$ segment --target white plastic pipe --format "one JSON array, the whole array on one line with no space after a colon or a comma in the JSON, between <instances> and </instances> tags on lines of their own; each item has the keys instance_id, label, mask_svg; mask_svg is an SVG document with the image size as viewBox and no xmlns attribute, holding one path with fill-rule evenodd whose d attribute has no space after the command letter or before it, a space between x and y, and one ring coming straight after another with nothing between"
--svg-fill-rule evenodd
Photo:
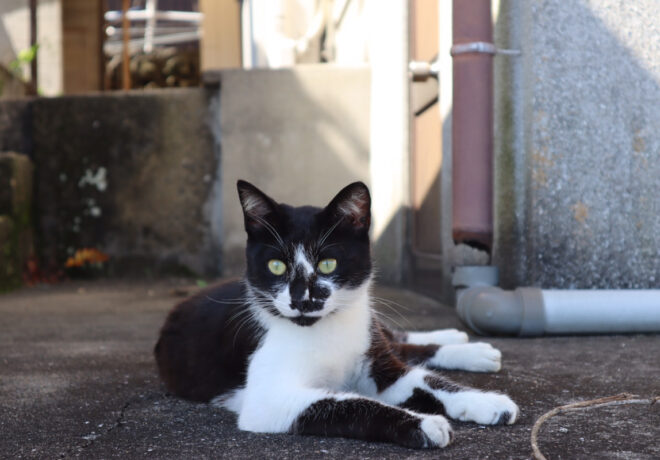
<instances>
[{"instance_id":1,"label":"white plastic pipe","mask_svg":"<svg viewBox=\"0 0 660 460\"><path fill-rule=\"evenodd\" d=\"M496 287L478 286L460 291L458 295L457 311L462 320L477 333L484 335L511 335L528 336L574 334L625 333L660 332L660 290L543 290L536 288L519 288L513 291L506 291Z\"/></svg>"},{"instance_id":2,"label":"white plastic pipe","mask_svg":"<svg viewBox=\"0 0 660 460\"><path fill-rule=\"evenodd\" d=\"M612 333L622 333L660 331L660 290L543 290L542 295L544 307L545 329L546 334L595 333L607 332Z\"/></svg>"}]
</instances>

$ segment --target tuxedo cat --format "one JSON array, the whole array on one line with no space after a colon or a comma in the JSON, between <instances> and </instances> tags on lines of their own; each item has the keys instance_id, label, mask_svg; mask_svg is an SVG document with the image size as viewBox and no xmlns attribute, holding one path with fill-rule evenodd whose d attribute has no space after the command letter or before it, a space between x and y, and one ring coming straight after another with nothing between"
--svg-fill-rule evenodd
<instances>
[{"instance_id":1,"label":"tuxedo cat","mask_svg":"<svg viewBox=\"0 0 660 460\"><path fill-rule=\"evenodd\" d=\"M324 209L309 206L295 207L278 203L246 181L237 182L247 236L247 271L244 279L214 286L176 306L167 318L154 352L161 376L170 391L183 398L214 403L237 413L240 430L345 437L374 441L390 442L414 448L446 447L454 437L446 417L483 424L513 424L518 416L518 407L508 396L494 392L484 392L453 383L431 369L461 369L473 371L499 371L501 353L486 343L468 343L466 334L451 329L428 332L393 332L383 325L370 308L372 273L369 236L371 199L367 187L360 181L346 186Z\"/></svg>"}]
</instances>

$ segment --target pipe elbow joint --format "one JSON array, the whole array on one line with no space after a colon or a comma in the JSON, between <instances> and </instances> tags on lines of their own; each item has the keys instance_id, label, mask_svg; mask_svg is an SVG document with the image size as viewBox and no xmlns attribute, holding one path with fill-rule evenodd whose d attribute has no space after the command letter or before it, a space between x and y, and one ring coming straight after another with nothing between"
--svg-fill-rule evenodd
<instances>
[{"instance_id":1,"label":"pipe elbow joint","mask_svg":"<svg viewBox=\"0 0 660 460\"><path fill-rule=\"evenodd\" d=\"M513 291L506 291L496 287L486 286L479 286L466 289L458 294L457 307L458 314L462 321L478 334L483 335L504 335L535 336L542 335L545 328L543 300L541 290L536 288L520 288Z\"/></svg>"}]
</instances>

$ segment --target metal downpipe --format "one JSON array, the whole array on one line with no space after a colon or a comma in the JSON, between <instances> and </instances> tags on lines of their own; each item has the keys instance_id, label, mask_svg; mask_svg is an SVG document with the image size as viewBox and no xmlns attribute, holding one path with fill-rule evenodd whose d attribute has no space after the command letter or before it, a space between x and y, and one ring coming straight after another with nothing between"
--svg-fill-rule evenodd
<instances>
[{"instance_id":1,"label":"metal downpipe","mask_svg":"<svg viewBox=\"0 0 660 460\"><path fill-rule=\"evenodd\" d=\"M493 142L493 51L477 45L492 44L491 0L453 0L453 44L452 48L453 64L452 165L452 235L456 244L464 243L490 252L493 239L493 160L492 156Z\"/></svg>"}]
</instances>

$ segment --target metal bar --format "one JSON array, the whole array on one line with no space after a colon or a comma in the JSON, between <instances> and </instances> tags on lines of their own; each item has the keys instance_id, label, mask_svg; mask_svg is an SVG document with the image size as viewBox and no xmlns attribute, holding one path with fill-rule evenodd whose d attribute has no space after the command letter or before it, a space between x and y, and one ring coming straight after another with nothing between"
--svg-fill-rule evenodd
<instances>
[{"instance_id":1,"label":"metal bar","mask_svg":"<svg viewBox=\"0 0 660 460\"><path fill-rule=\"evenodd\" d=\"M203 17L203 13L199 12L179 11L155 11L152 16L157 20L164 20L176 22L187 22L200 23ZM127 14L129 20L134 21L146 21L150 19L150 13L146 10L130 10ZM105 13L105 20L109 22L118 22L122 19L123 15L121 11L109 11Z\"/></svg>"},{"instance_id":2,"label":"metal bar","mask_svg":"<svg viewBox=\"0 0 660 460\"><path fill-rule=\"evenodd\" d=\"M194 32L198 30L198 27L193 25L185 26L162 26L156 25L154 29L154 36L177 33L190 32ZM121 27L111 26L107 28L105 33L107 37L112 38L116 36L121 37L123 32ZM133 35L143 37L147 27L131 26L129 32ZM121 38L117 39L121 42Z\"/></svg>"},{"instance_id":3,"label":"metal bar","mask_svg":"<svg viewBox=\"0 0 660 460\"><path fill-rule=\"evenodd\" d=\"M506 49L497 49L493 43L485 42L473 42L469 43L465 43L457 44L451 47L450 54L453 56L469 53L482 53L496 55L494 54L513 55L519 55L522 53L518 50Z\"/></svg>"},{"instance_id":4,"label":"metal bar","mask_svg":"<svg viewBox=\"0 0 660 460\"><path fill-rule=\"evenodd\" d=\"M29 4L30 24L30 46L33 47L37 46L37 0L30 0ZM30 95L37 95L38 91L38 51L30 63L30 82L28 86L28 91Z\"/></svg>"},{"instance_id":5,"label":"metal bar","mask_svg":"<svg viewBox=\"0 0 660 460\"><path fill-rule=\"evenodd\" d=\"M159 36L155 36L153 39L153 45L164 45L189 42L191 41L200 40L201 34L198 30L193 32L189 32L170 34ZM104 46L104 51L109 54L116 54L123 51L123 43L114 42L106 42ZM128 41L129 54L144 47L144 38L139 38L137 39L133 39Z\"/></svg>"},{"instance_id":6,"label":"metal bar","mask_svg":"<svg viewBox=\"0 0 660 460\"><path fill-rule=\"evenodd\" d=\"M122 0L122 12L123 10L122 21L123 36L122 51L123 55L122 62L122 86L124 90L131 90L130 64L130 52L129 47L130 35L130 26L129 17L127 13L130 7L130 0Z\"/></svg>"}]
</instances>

